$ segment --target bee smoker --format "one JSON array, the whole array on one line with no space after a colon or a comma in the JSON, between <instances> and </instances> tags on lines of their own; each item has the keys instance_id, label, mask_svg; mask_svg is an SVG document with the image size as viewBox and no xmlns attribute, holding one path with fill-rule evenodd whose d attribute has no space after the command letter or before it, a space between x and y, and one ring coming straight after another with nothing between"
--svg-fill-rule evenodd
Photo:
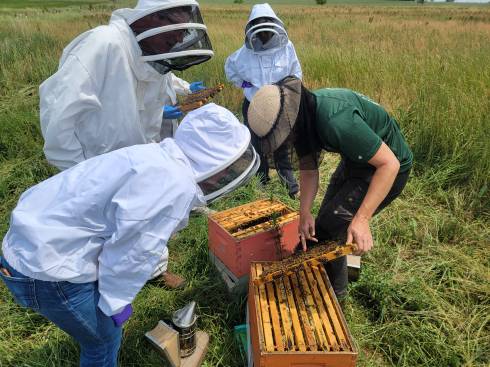
<instances>
[{"instance_id":1,"label":"bee smoker","mask_svg":"<svg viewBox=\"0 0 490 367\"><path fill-rule=\"evenodd\" d=\"M179 333L180 355L182 357L186 357L190 355L195 351L196 347L196 322L197 318L195 314L195 310L196 302L192 301L184 307L174 312L172 318L172 322L174 327Z\"/></svg>"}]
</instances>

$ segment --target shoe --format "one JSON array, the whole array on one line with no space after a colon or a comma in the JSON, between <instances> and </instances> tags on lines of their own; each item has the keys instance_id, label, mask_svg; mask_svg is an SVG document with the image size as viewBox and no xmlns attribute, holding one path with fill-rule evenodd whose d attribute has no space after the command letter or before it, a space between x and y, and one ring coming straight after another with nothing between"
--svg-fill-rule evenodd
<instances>
[{"instance_id":1,"label":"shoe","mask_svg":"<svg viewBox=\"0 0 490 367\"><path fill-rule=\"evenodd\" d=\"M210 209L209 207L205 206L200 206L193 208L191 211L194 213L201 214L207 216L211 215L217 212L215 211L217 210Z\"/></svg>"},{"instance_id":2,"label":"shoe","mask_svg":"<svg viewBox=\"0 0 490 367\"><path fill-rule=\"evenodd\" d=\"M288 194L291 199L295 199L299 191L299 186L294 175L292 170L277 170L278 175L282 184L288 189Z\"/></svg>"},{"instance_id":3,"label":"shoe","mask_svg":"<svg viewBox=\"0 0 490 367\"><path fill-rule=\"evenodd\" d=\"M293 190L288 193L290 198L293 199L299 198L300 195L299 190L298 188L297 188Z\"/></svg>"},{"instance_id":4,"label":"shoe","mask_svg":"<svg viewBox=\"0 0 490 367\"><path fill-rule=\"evenodd\" d=\"M180 289L184 287L186 283L185 279L182 277L176 274L167 271L163 273L162 274L160 278L163 282L165 286L171 289Z\"/></svg>"}]
</instances>

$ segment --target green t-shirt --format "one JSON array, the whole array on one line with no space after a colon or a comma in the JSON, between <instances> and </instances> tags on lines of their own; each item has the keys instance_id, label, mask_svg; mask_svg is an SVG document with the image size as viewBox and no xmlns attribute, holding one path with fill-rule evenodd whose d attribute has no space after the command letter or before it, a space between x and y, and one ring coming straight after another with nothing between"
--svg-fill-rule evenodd
<instances>
[{"instance_id":1,"label":"green t-shirt","mask_svg":"<svg viewBox=\"0 0 490 367\"><path fill-rule=\"evenodd\" d=\"M330 151L338 152L347 160L359 166L366 166L368 161L373 157L381 145L382 140L388 145L400 162L400 173L409 170L412 165L413 155L405 140L395 119L391 118L381 105L358 93L347 89L327 88L312 92L316 97L316 125L321 143L323 148Z\"/></svg>"}]
</instances>

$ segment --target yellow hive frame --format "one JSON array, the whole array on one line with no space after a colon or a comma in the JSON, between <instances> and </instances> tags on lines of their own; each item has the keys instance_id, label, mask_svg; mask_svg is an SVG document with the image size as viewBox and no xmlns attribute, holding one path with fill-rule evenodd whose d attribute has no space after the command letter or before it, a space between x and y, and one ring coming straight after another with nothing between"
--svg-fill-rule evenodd
<instances>
[{"instance_id":1,"label":"yellow hive frame","mask_svg":"<svg viewBox=\"0 0 490 367\"><path fill-rule=\"evenodd\" d=\"M247 204L223 211L212 215L212 219L233 236L238 239L244 238L253 234L269 230L298 218L299 214L284 204L280 202L272 200L260 200L255 202Z\"/></svg>"},{"instance_id":2,"label":"yellow hive frame","mask_svg":"<svg viewBox=\"0 0 490 367\"><path fill-rule=\"evenodd\" d=\"M278 278L258 285L252 282L254 299L258 322L259 342L261 351L270 353L277 352L340 352L355 353L351 339L325 270L323 264L315 265L305 263L293 272L289 272ZM268 267L268 263L252 263L252 278L259 278Z\"/></svg>"}]
</instances>

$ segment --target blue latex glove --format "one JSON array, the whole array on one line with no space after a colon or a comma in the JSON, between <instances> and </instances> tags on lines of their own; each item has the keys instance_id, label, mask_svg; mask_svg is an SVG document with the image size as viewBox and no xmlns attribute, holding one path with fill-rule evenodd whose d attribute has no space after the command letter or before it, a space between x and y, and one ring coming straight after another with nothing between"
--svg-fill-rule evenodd
<instances>
[{"instance_id":1,"label":"blue latex glove","mask_svg":"<svg viewBox=\"0 0 490 367\"><path fill-rule=\"evenodd\" d=\"M189 87L191 92L193 92L193 93L198 91L206 89L203 83L203 81L196 81L191 83L190 83Z\"/></svg>"},{"instance_id":2,"label":"blue latex glove","mask_svg":"<svg viewBox=\"0 0 490 367\"><path fill-rule=\"evenodd\" d=\"M246 81L243 81L241 87L242 88L252 88L253 86L250 82Z\"/></svg>"},{"instance_id":3,"label":"blue latex glove","mask_svg":"<svg viewBox=\"0 0 490 367\"><path fill-rule=\"evenodd\" d=\"M180 117L184 115L183 114L181 110L178 107L166 105L163 108L163 118L166 119L175 119Z\"/></svg>"},{"instance_id":4,"label":"blue latex glove","mask_svg":"<svg viewBox=\"0 0 490 367\"><path fill-rule=\"evenodd\" d=\"M119 313L111 316L111 317L114 322L115 326L120 327L127 321L132 314L133 310L131 304L129 304L124 307L124 309Z\"/></svg>"}]
</instances>

